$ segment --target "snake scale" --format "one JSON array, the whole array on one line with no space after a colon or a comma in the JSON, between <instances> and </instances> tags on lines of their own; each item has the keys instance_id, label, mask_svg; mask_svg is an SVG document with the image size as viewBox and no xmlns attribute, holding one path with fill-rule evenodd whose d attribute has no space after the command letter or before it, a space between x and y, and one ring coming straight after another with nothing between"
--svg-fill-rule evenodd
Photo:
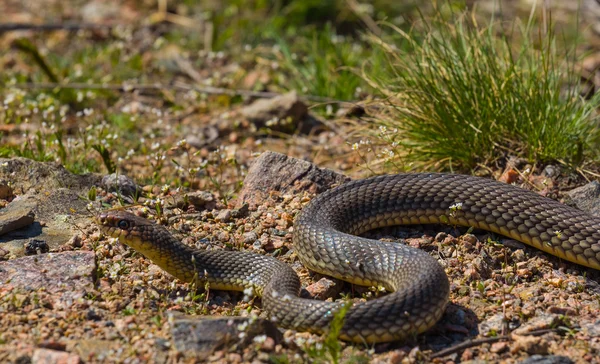
<instances>
[{"instance_id":1,"label":"snake scale","mask_svg":"<svg viewBox=\"0 0 600 364\"><path fill-rule=\"evenodd\" d=\"M600 219L529 191L493 180L462 175L422 173L389 175L353 181L322 193L305 206L294 222L293 245L301 262L311 270L361 285L383 286L391 293L379 298L352 305L346 313L340 338L348 341L372 343L399 340L424 332L435 324L443 313L449 297L449 282L444 270L437 260L425 252L402 244L372 240L357 236L371 229L392 225L442 223L480 228L510 237L566 260L600 270ZM208 283L212 289L241 290L251 289L262 298L262 306L268 317L282 327L319 333L327 330L335 313L341 309L343 302L330 302L299 298L300 280L293 269L275 258L243 251L195 250L174 238L164 227L126 212L114 210L102 214L96 219L104 232L119 239L180 280Z\"/></svg>"}]
</instances>

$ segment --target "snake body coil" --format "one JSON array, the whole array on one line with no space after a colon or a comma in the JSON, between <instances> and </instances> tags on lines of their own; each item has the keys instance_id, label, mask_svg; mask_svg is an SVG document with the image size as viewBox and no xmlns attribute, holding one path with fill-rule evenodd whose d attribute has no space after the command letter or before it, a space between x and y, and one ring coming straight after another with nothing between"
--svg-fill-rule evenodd
<instances>
[{"instance_id":1,"label":"snake body coil","mask_svg":"<svg viewBox=\"0 0 600 364\"><path fill-rule=\"evenodd\" d=\"M428 174L399 174L353 181L319 195L306 206L295 221L293 241L299 259L309 269L357 284L382 286L393 293L380 298L353 305L346 314L340 337L345 340L370 343L398 340L424 332L436 323L443 313L449 294L449 284L446 274L436 259L424 252L401 244L377 241L355 236L375 228L393 225L441 223L476 227L505 235L572 262L600 270L600 219L529 191L492 180L462 175ZM194 250L175 239L166 229L147 220L122 211L111 211L100 215L98 221L104 231L141 253L172 275L184 281L209 282L211 289L244 290L249 288L262 297L263 307L269 318L282 327L321 333L327 330L335 313L341 309L343 303L321 301L299 298L300 281L293 269L275 258L247 252Z\"/></svg>"}]
</instances>

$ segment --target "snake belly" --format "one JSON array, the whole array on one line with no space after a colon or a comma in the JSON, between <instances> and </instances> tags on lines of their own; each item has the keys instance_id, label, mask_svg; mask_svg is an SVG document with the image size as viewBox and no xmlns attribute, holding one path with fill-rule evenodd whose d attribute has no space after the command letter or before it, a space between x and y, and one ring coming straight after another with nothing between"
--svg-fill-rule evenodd
<instances>
[{"instance_id":1,"label":"snake belly","mask_svg":"<svg viewBox=\"0 0 600 364\"><path fill-rule=\"evenodd\" d=\"M301 212L294 222L293 244L300 261L311 270L361 285L385 287L390 293L380 298L353 304L345 315L340 338L349 341L371 343L401 340L422 333L434 325L443 314L449 295L449 282L444 270L437 260L425 252L402 244L372 240L356 236L372 229L394 225L441 223L479 228L507 236L569 261L600 270L600 219L532 192L493 180L463 175L421 173L379 176L347 183L317 196ZM166 229L147 220L122 211L108 211L96 218L102 229L144 255L173 276L188 282L208 283L212 289L241 290L251 289L261 297L267 317L282 327L319 333L327 331L335 314L342 309L343 302L330 302L299 298L300 280L293 269L275 258L243 251L195 250L175 239Z\"/></svg>"}]
</instances>

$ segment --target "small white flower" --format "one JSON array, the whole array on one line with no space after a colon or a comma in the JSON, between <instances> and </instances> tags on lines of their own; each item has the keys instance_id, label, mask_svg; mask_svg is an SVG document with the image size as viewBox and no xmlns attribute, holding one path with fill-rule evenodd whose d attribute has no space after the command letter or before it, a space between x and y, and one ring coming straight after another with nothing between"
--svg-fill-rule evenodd
<instances>
[{"instance_id":1,"label":"small white flower","mask_svg":"<svg viewBox=\"0 0 600 364\"><path fill-rule=\"evenodd\" d=\"M258 335L254 337L253 342L259 344L261 344L265 342L267 338L267 336L265 335Z\"/></svg>"},{"instance_id":2,"label":"small white flower","mask_svg":"<svg viewBox=\"0 0 600 364\"><path fill-rule=\"evenodd\" d=\"M451 211L452 210L454 211L457 210L461 210L463 205L462 201L454 204L449 207Z\"/></svg>"}]
</instances>

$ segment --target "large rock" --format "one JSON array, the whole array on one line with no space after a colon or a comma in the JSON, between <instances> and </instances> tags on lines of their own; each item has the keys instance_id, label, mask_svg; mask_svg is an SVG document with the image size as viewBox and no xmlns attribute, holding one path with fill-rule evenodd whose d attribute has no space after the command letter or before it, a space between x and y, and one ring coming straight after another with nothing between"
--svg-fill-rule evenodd
<instances>
[{"instance_id":1,"label":"large rock","mask_svg":"<svg viewBox=\"0 0 600 364\"><path fill-rule=\"evenodd\" d=\"M87 201L79 196L87 196L89 189L100 184L102 177L96 174L76 175L71 173L59 164L47 162L39 162L23 158L12 159L0 159L0 185L10 182L11 187L17 196L8 206L17 210L22 217L19 224L11 226L19 228L0 236L0 247L10 253L10 257L17 257L25 255L24 246L32 239L43 241L47 244L50 250L54 250L68 241L73 235L73 226L78 223L89 221L89 214L86 209ZM31 220L34 215L35 221Z\"/></svg>"},{"instance_id":2,"label":"large rock","mask_svg":"<svg viewBox=\"0 0 600 364\"><path fill-rule=\"evenodd\" d=\"M21 157L8 159L0 158L0 185L4 182L10 182L15 194L19 195L44 193L48 191L60 188L66 188L78 192L87 191L91 185L98 185L101 180L102 176L97 174L91 174L77 175L68 171L61 165L57 163L47 162L40 162Z\"/></svg>"},{"instance_id":3,"label":"large rock","mask_svg":"<svg viewBox=\"0 0 600 364\"><path fill-rule=\"evenodd\" d=\"M86 251L73 251L75 252L52 253L26 257L0 262L0 296L9 293L24 293L41 290L52 296L54 308L68 308L77 300L84 296L88 292L94 290L93 279L96 267L94 252Z\"/></svg>"},{"instance_id":4,"label":"large rock","mask_svg":"<svg viewBox=\"0 0 600 364\"><path fill-rule=\"evenodd\" d=\"M579 209L590 213L596 216L600 216L600 183L593 181L583 186L579 187L567 192L565 199L565 203L571 206L577 207Z\"/></svg>"},{"instance_id":5,"label":"large rock","mask_svg":"<svg viewBox=\"0 0 600 364\"><path fill-rule=\"evenodd\" d=\"M266 200L271 192L278 192L282 194L291 194L306 191L314 193L320 193L332 187L350 181L348 177L328 169L322 169L309 162L291 157L278 153L266 151L256 159L250 168L237 202L238 207L246 203L253 207L259 205Z\"/></svg>"},{"instance_id":6,"label":"large rock","mask_svg":"<svg viewBox=\"0 0 600 364\"><path fill-rule=\"evenodd\" d=\"M267 320L257 318L241 317L206 316L202 317L194 316L188 316L173 312L168 315L172 339L176 350L188 357L205 358L217 350L247 345L252 342L253 338L260 335L272 338L276 341L280 340L282 335L273 323Z\"/></svg>"},{"instance_id":7,"label":"large rock","mask_svg":"<svg viewBox=\"0 0 600 364\"><path fill-rule=\"evenodd\" d=\"M41 194L20 196L10 204L24 205L18 209L32 208L36 220L27 226L0 236L0 246L9 251L12 257L19 257L25 255L25 246L32 239L45 241L50 250L54 250L68 242L75 232L73 228L75 224L84 222L89 220L89 214L86 209L87 202L81 198L77 191L64 188L60 188Z\"/></svg>"}]
</instances>

